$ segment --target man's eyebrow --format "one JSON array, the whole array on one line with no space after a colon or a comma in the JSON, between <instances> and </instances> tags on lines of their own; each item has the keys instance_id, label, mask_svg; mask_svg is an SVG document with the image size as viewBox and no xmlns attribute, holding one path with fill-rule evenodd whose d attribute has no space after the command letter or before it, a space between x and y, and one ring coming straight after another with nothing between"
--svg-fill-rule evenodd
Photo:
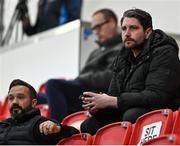
<instances>
[{"instance_id":1,"label":"man's eyebrow","mask_svg":"<svg viewBox=\"0 0 180 146\"><path fill-rule=\"evenodd\" d=\"M24 94L22 93L17 93L18 97L20 94L20 96L24 96Z\"/></svg>"},{"instance_id":2,"label":"man's eyebrow","mask_svg":"<svg viewBox=\"0 0 180 146\"><path fill-rule=\"evenodd\" d=\"M24 94L22 93L18 93L15 95L20 96L24 96ZM9 93L8 96L13 96L13 94Z\"/></svg>"},{"instance_id":3,"label":"man's eyebrow","mask_svg":"<svg viewBox=\"0 0 180 146\"><path fill-rule=\"evenodd\" d=\"M7 96L14 96L11 94L9 92Z\"/></svg>"}]
</instances>

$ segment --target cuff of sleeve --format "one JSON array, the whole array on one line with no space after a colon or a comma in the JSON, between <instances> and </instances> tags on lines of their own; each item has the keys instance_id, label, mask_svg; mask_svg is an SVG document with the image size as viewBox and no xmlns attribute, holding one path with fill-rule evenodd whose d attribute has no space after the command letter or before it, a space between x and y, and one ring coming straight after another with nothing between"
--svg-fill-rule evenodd
<instances>
[{"instance_id":1,"label":"cuff of sleeve","mask_svg":"<svg viewBox=\"0 0 180 146\"><path fill-rule=\"evenodd\" d=\"M123 101L122 97L118 96L117 99L117 104L118 108L120 111L124 111L125 109L125 103Z\"/></svg>"},{"instance_id":2,"label":"cuff of sleeve","mask_svg":"<svg viewBox=\"0 0 180 146\"><path fill-rule=\"evenodd\" d=\"M121 101L119 95L117 98L117 106L119 110L121 106L120 107L120 103Z\"/></svg>"}]
</instances>

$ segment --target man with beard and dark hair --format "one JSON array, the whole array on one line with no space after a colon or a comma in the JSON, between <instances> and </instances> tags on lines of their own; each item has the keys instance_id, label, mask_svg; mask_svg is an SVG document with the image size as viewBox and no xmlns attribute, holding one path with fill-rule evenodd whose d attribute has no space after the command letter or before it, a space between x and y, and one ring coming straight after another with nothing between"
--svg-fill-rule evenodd
<instances>
[{"instance_id":1,"label":"man with beard and dark hair","mask_svg":"<svg viewBox=\"0 0 180 146\"><path fill-rule=\"evenodd\" d=\"M46 118L41 116L40 113L39 109L35 108L37 102L35 89L29 84L21 80L17 79L12 81L9 88L8 96L9 104L9 108L11 115L11 117L1 122L0 123L0 144L2 145L9 144L18 145L23 144L21 145L38 144L49 144L53 145L57 143L60 139L68 137L74 134L79 133L78 130L72 127L64 125L62 125L55 121Z\"/></svg>"},{"instance_id":2,"label":"man with beard and dark hair","mask_svg":"<svg viewBox=\"0 0 180 146\"><path fill-rule=\"evenodd\" d=\"M173 102L180 97L180 62L178 56L178 51L179 49L176 41L161 30L153 30L151 15L143 10L137 9L132 9L125 11L121 20L122 34L122 38L124 46L122 50L119 53L114 63L113 68L114 74L110 85L108 94L99 94L91 92L84 92L82 98L84 109L89 110L92 116L81 124L81 132L87 132L94 134L98 129L107 124L118 121L129 121L133 123L135 122L137 118L145 113L156 109L165 108L171 108L174 110L178 109Z\"/></svg>"}]
</instances>

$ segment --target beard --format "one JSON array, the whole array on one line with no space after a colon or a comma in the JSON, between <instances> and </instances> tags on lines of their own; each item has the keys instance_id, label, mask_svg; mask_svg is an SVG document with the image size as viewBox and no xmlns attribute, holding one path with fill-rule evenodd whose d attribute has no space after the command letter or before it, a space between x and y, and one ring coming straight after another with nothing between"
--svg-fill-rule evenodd
<instances>
[{"instance_id":1,"label":"beard","mask_svg":"<svg viewBox=\"0 0 180 146\"><path fill-rule=\"evenodd\" d=\"M10 109L11 116L14 118L18 118L21 117L27 112L32 109L32 106L30 105L27 107L23 109L22 107L17 104L13 104Z\"/></svg>"},{"instance_id":2,"label":"beard","mask_svg":"<svg viewBox=\"0 0 180 146\"><path fill-rule=\"evenodd\" d=\"M129 38L127 39L125 39L124 44L125 48L129 49L133 49L131 50L136 49L140 49L141 50L142 49L145 42L145 40L143 40L143 41L139 43L133 39Z\"/></svg>"}]
</instances>

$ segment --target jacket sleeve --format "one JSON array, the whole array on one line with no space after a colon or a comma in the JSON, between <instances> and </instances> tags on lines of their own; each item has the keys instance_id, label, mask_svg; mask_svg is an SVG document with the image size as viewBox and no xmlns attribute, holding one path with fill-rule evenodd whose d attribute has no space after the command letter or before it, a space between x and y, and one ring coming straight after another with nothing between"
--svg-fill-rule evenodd
<instances>
[{"instance_id":1,"label":"jacket sleeve","mask_svg":"<svg viewBox=\"0 0 180 146\"><path fill-rule=\"evenodd\" d=\"M180 65L177 53L172 47L165 47L159 49L155 52L153 53L153 57L149 68L149 72L147 75L145 82L145 88L143 91L139 92L125 92L121 94L118 98L118 105L119 109L124 110L135 107L156 108L161 108L166 107L175 95L177 93L177 89L179 85L180 81Z\"/></svg>"},{"instance_id":2,"label":"jacket sleeve","mask_svg":"<svg viewBox=\"0 0 180 146\"><path fill-rule=\"evenodd\" d=\"M72 136L71 135L79 133L79 131L75 128L70 126L64 125L60 125L61 127L61 131L57 133L53 134L44 135L43 133L40 133L39 129L39 125L43 122L47 120L47 119L44 118L44 119L39 120L36 124L33 131L34 132L34 136L38 144L48 145L51 144L49 145L54 145L58 143L61 139L68 137ZM54 120L53 122L55 122ZM59 124L58 122L57 124Z\"/></svg>"}]
</instances>

